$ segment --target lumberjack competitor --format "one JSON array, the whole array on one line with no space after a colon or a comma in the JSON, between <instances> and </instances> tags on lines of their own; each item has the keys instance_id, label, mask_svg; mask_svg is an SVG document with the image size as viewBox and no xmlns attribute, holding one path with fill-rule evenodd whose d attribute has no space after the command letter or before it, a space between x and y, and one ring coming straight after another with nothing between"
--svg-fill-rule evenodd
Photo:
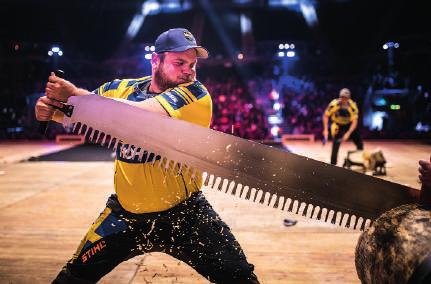
<instances>
[{"instance_id":1,"label":"lumberjack competitor","mask_svg":"<svg viewBox=\"0 0 431 284\"><path fill-rule=\"evenodd\" d=\"M149 252L164 252L188 264L213 283L259 283L253 271L253 265L248 263L245 255L229 228L212 208L201 192L202 178L191 171L178 173L163 170L161 166L164 162L160 157L148 154L143 161L137 162L132 154L138 149L124 142L116 148L117 156L115 162L115 193L108 199L106 207L93 224L79 246L76 252L63 268L53 283L95 283L120 263L135 256ZM193 123L205 127L209 127L212 114L212 104L210 95L206 89L196 78L196 68L197 58L208 58L207 49L197 45L193 36L187 29L175 28L162 33L155 42L155 52L151 56L152 76L135 79L115 80L104 84L92 93L100 96L110 98L154 113L156 117L168 116ZM61 108L60 102L66 102L70 96L89 97L90 92L76 87L71 83L51 74L46 87L46 96L39 99L35 109L37 119L43 121L50 120L54 114L53 106ZM152 120L132 120L127 123L137 125L152 125ZM93 114L102 119L103 107L93 109ZM57 121L61 119L58 110L54 117Z\"/></svg>"}]
</instances>

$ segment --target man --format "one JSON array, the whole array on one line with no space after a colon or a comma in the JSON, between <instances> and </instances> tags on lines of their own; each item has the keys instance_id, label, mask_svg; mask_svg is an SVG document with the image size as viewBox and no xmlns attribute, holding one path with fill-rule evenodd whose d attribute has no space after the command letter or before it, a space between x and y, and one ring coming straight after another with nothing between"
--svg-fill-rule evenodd
<instances>
[{"instance_id":1,"label":"man","mask_svg":"<svg viewBox=\"0 0 431 284\"><path fill-rule=\"evenodd\" d=\"M248 263L242 250L229 228L212 208L200 191L202 183L201 176L196 180L185 174L177 176L165 172L155 163L137 163L126 156L123 146L118 149L115 164L115 194L109 198L105 209L93 224L75 253L55 279L54 283L95 283L120 263L137 255L154 251L167 253L187 263L210 281L220 283L259 283L253 272L253 265ZM111 98L154 112L209 127L212 113L212 103L208 91L196 78L196 68L197 58L208 58L207 49L197 45L193 35L185 29L175 28L162 33L155 42L155 51L152 55L152 76L137 79L115 80L104 84L94 91L96 94ZM75 95L88 95L89 91L75 87L72 83L51 74L46 89L46 95L37 102L35 111L38 120L44 121L53 118L54 112L50 105L58 105L55 100L66 101L68 97ZM151 123L151 121L132 121L129 123ZM54 119L60 120L56 113Z\"/></svg>"},{"instance_id":2,"label":"man","mask_svg":"<svg viewBox=\"0 0 431 284\"><path fill-rule=\"evenodd\" d=\"M351 137L358 150L363 150L363 142L357 130L358 118L358 109L356 103L351 98L350 89L344 88L339 91L339 98L331 101L326 110L323 116L323 131L324 141L327 141L329 136L328 129L328 123L330 117L332 122L331 127L331 135L333 139L331 158L331 164L336 165L338 153L341 142L345 142Z\"/></svg>"},{"instance_id":3,"label":"man","mask_svg":"<svg viewBox=\"0 0 431 284\"><path fill-rule=\"evenodd\" d=\"M431 155L429 159L430 160L420 160L419 163L419 179L422 185L422 189L420 197L420 201L425 204L431 205Z\"/></svg>"}]
</instances>

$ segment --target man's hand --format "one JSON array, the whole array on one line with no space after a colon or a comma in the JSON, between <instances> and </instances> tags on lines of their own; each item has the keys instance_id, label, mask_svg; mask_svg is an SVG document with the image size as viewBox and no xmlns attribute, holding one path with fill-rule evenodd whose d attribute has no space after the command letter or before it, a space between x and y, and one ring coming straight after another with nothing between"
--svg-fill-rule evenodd
<instances>
[{"instance_id":1,"label":"man's hand","mask_svg":"<svg viewBox=\"0 0 431 284\"><path fill-rule=\"evenodd\" d=\"M78 91L78 89L75 85L68 81L58 77L52 72L48 79L48 81L46 85L46 90L45 88L47 98L63 102L67 102L67 99L71 96L77 95Z\"/></svg>"},{"instance_id":2,"label":"man's hand","mask_svg":"<svg viewBox=\"0 0 431 284\"><path fill-rule=\"evenodd\" d=\"M35 106L35 115L37 120L40 121L50 121L52 118L55 111L54 106L61 108L62 104L57 101L49 99L48 97L44 96L38 99Z\"/></svg>"},{"instance_id":3,"label":"man's hand","mask_svg":"<svg viewBox=\"0 0 431 284\"><path fill-rule=\"evenodd\" d=\"M343 135L342 140L342 142L346 142L349 138L350 137L350 133L348 132L347 132Z\"/></svg>"},{"instance_id":4,"label":"man's hand","mask_svg":"<svg viewBox=\"0 0 431 284\"><path fill-rule=\"evenodd\" d=\"M325 128L323 131L323 135L324 141L328 141L328 137L329 135L328 129Z\"/></svg>"}]
</instances>

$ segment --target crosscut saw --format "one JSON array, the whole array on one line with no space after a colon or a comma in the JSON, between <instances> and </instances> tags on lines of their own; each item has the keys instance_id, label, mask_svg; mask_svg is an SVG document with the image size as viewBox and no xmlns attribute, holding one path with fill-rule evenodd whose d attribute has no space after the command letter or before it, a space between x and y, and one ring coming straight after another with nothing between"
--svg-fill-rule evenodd
<instances>
[{"instance_id":1,"label":"crosscut saw","mask_svg":"<svg viewBox=\"0 0 431 284\"><path fill-rule=\"evenodd\" d=\"M363 230L369 226L371 222L384 212L399 205L416 202L411 193L415 189L334 166L295 154L290 153L268 146L151 112L121 102L95 95L71 96L62 111L66 114L63 125L73 125L73 133L83 134L89 140L115 150L121 145L127 143L126 153L137 161L154 163L159 160L158 166L177 174L186 171L193 176L203 175L205 184L232 195L286 211L346 227Z\"/></svg>"}]
</instances>

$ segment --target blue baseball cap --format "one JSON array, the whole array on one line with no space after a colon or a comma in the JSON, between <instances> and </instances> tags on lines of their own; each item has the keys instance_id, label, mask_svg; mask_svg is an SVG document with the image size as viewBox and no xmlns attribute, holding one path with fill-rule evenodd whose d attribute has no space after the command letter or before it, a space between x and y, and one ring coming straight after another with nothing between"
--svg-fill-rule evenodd
<instances>
[{"instance_id":1,"label":"blue baseball cap","mask_svg":"<svg viewBox=\"0 0 431 284\"><path fill-rule=\"evenodd\" d=\"M209 53L203 46L198 46L194 37L187 29L181 28L174 28L164 32L158 36L155 42L155 53L170 52L180 52L188 50L192 48L196 50L197 57L202 58L208 58Z\"/></svg>"}]
</instances>

